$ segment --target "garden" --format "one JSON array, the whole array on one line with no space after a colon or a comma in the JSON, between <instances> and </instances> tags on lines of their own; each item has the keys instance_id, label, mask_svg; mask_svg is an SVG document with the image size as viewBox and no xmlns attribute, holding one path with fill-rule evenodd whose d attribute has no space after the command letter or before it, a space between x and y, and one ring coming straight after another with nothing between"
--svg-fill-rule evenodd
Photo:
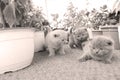
<instances>
[{"instance_id":1,"label":"garden","mask_svg":"<svg viewBox=\"0 0 120 80\"><path fill-rule=\"evenodd\" d=\"M119 75L120 68L120 64L119 66L120 60L120 53L119 55L120 46L120 0L116 0L114 4L112 9L109 9L109 6L105 4L101 6L98 8L93 8L89 11L87 8L80 10L76 6L73 2L75 1L69 1L69 2L64 13L62 17L61 18L61 13L50 13L48 17L48 15L49 9L47 13L44 12L44 7L39 7L35 8L33 4L32 0L0 0L0 54L0 80L54 80L119 80L120 78L120 73ZM92 37L94 37L100 35L108 36L112 38L114 40L115 44L115 51L117 58L114 58L112 64L105 64L90 60L87 62L80 63L77 59L81 55L82 51L77 49L71 49L66 45L65 47L66 51L64 51L68 54L62 55L57 55L54 57L49 57L48 55L48 51L45 51L45 36L44 32L46 28L47 27L48 27L53 31L57 29L68 31L72 28L86 27L92 31ZM44 0L47 8L49 7L47 1L48 0ZM51 20L49 19L51 16ZM85 0L88 1L90 0Z\"/></svg>"}]
</instances>

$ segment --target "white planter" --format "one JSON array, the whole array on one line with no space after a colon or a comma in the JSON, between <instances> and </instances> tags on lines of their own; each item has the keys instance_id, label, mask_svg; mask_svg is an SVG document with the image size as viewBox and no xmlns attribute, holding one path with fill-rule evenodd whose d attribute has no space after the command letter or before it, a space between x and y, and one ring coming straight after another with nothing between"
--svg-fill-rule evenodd
<instances>
[{"instance_id":1,"label":"white planter","mask_svg":"<svg viewBox=\"0 0 120 80\"><path fill-rule=\"evenodd\" d=\"M118 36L119 40L119 47L120 45L120 25L118 25L118 34L119 38Z\"/></svg>"},{"instance_id":2,"label":"white planter","mask_svg":"<svg viewBox=\"0 0 120 80\"><path fill-rule=\"evenodd\" d=\"M44 49L45 42L44 33L43 31L35 31L34 40L35 52L43 51Z\"/></svg>"},{"instance_id":3,"label":"white planter","mask_svg":"<svg viewBox=\"0 0 120 80\"><path fill-rule=\"evenodd\" d=\"M118 50L120 50L119 36L119 30L117 29L119 29L118 25L110 25L106 26L103 26L101 29L103 33L104 36L111 37L114 41L115 45L115 49Z\"/></svg>"},{"instance_id":4,"label":"white planter","mask_svg":"<svg viewBox=\"0 0 120 80\"><path fill-rule=\"evenodd\" d=\"M34 31L30 29L12 29L10 30L4 30L0 31L0 74L5 72L19 70L17 69L21 69L31 64L33 58L34 52Z\"/></svg>"},{"instance_id":5,"label":"white planter","mask_svg":"<svg viewBox=\"0 0 120 80\"><path fill-rule=\"evenodd\" d=\"M100 30L94 30L92 31L93 37L103 35L103 32Z\"/></svg>"}]
</instances>

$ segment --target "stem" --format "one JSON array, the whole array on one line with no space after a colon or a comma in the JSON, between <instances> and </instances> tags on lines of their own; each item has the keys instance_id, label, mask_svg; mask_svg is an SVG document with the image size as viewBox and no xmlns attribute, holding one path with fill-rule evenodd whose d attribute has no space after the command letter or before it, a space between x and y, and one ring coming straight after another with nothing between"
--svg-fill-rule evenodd
<instances>
[{"instance_id":1,"label":"stem","mask_svg":"<svg viewBox=\"0 0 120 80\"><path fill-rule=\"evenodd\" d=\"M2 26L4 29L5 25L5 21L2 10L1 11L1 6L0 7L0 11L1 15L0 13L1 19L1 21L3 26ZM1 1L0 0L0 5L1 5Z\"/></svg>"}]
</instances>

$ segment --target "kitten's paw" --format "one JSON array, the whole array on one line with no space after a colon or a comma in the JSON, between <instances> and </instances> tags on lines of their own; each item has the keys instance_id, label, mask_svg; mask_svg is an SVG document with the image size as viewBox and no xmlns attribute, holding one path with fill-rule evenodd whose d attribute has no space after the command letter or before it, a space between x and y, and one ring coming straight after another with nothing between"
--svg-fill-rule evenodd
<instances>
[{"instance_id":1,"label":"kitten's paw","mask_svg":"<svg viewBox=\"0 0 120 80\"><path fill-rule=\"evenodd\" d=\"M63 55L66 53L64 52L59 53Z\"/></svg>"},{"instance_id":2,"label":"kitten's paw","mask_svg":"<svg viewBox=\"0 0 120 80\"><path fill-rule=\"evenodd\" d=\"M49 56L52 57L50 56L55 56L55 54L50 53Z\"/></svg>"},{"instance_id":3,"label":"kitten's paw","mask_svg":"<svg viewBox=\"0 0 120 80\"><path fill-rule=\"evenodd\" d=\"M91 60L93 58L91 56L84 54L86 55L84 55L81 57L80 57L79 61L82 62L84 62L88 60Z\"/></svg>"},{"instance_id":4,"label":"kitten's paw","mask_svg":"<svg viewBox=\"0 0 120 80\"><path fill-rule=\"evenodd\" d=\"M88 60L84 58L80 58L79 61L80 62L84 62Z\"/></svg>"},{"instance_id":5,"label":"kitten's paw","mask_svg":"<svg viewBox=\"0 0 120 80\"><path fill-rule=\"evenodd\" d=\"M110 60L104 60L106 61L101 61L106 64L111 64L113 62Z\"/></svg>"},{"instance_id":6,"label":"kitten's paw","mask_svg":"<svg viewBox=\"0 0 120 80\"><path fill-rule=\"evenodd\" d=\"M77 45L73 44L68 45L71 47L69 48L73 48L73 49L77 47L75 46Z\"/></svg>"},{"instance_id":7,"label":"kitten's paw","mask_svg":"<svg viewBox=\"0 0 120 80\"><path fill-rule=\"evenodd\" d=\"M60 49L58 53L62 55L66 54L65 53L64 49L61 49L61 51Z\"/></svg>"},{"instance_id":8,"label":"kitten's paw","mask_svg":"<svg viewBox=\"0 0 120 80\"><path fill-rule=\"evenodd\" d=\"M113 62L110 60L106 60L105 63L107 64L111 64Z\"/></svg>"}]
</instances>

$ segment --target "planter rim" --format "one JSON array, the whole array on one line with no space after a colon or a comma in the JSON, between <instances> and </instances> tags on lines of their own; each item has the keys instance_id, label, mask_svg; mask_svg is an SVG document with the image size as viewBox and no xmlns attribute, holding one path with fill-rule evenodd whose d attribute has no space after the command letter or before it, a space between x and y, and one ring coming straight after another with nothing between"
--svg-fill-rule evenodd
<instances>
[{"instance_id":1,"label":"planter rim","mask_svg":"<svg viewBox=\"0 0 120 80\"><path fill-rule=\"evenodd\" d=\"M8 28L0 29L0 31L7 30L26 30L24 29L34 30L36 28L24 27L16 27L12 28Z\"/></svg>"},{"instance_id":2,"label":"planter rim","mask_svg":"<svg viewBox=\"0 0 120 80\"><path fill-rule=\"evenodd\" d=\"M104 26L100 28L102 29L118 29L118 28L117 24L116 26L111 25L113 26Z\"/></svg>"},{"instance_id":3,"label":"planter rim","mask_svg":"<svg viewBox=\"0 0 120 80\"><path fill-rule=\"evenodd\" d=\"M16 32L19 31L17 32L23 31L30 32L32 32L30 31L35 32L35 29L33 28L6 28L4 29L0 29L0 32Z\"/></svg>"},{"instance_id":4,"label":"planter rim","mask_svg":"<svg viewBox=\"0 0 120 80\"><path fill-rule=\"evenodd\" d=\"M102 32L102 30L93 30L91 31L98 32Z\"/></svg>"},{"instance_id":5,"label":"planter rim","mask_svg":"<svg viewBox=\"0 0 120 80\"><path fill-rule=\"evenodd\" d=\"M27 39L33 39L34 37L34 32L33 31L25 30L16 30L18 31L12 30L7 30L9 31L5 30L7 31L0 31L0 42L9 41L10 40L14 40Z\"/></svg>"}]
</instances>

